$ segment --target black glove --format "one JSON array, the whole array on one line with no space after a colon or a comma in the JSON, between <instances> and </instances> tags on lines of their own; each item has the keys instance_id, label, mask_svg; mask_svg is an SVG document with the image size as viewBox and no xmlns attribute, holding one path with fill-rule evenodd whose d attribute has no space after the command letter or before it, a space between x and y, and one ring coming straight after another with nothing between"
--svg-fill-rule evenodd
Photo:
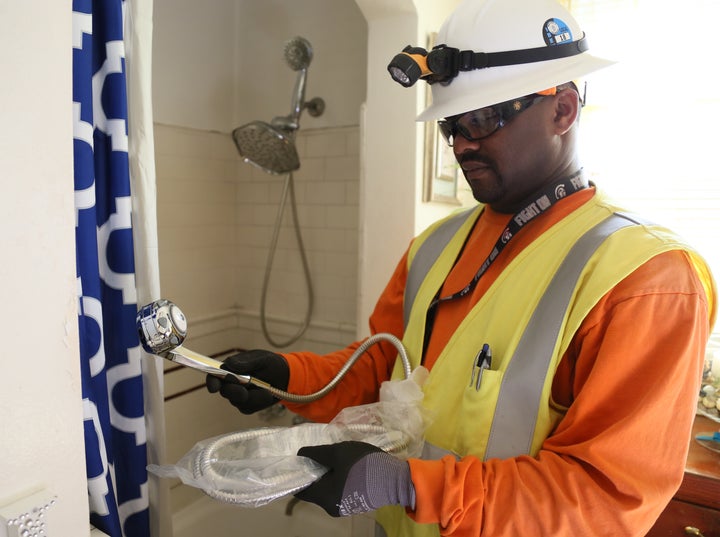
<instances>
[{"instance_id":1,"label":"black glove","mask_svg":"<svg viewBox=\"0 0 720 537\"><path fill-rule=\"evenodd\" d=\"M266 350L253 350L242 352L227 358L220 367L234 373L252 376L264 381L277 388L286 391L289 383L289 368L286 361L282 356ZM252 385L242 385L234 376L228 375L223 379L213 375L206 375L206 387L210 393L220 392L221 396L229 400L231 404L245 414L251 414L272 405L279 400L266 390Z\"/></svg>"},{"instance_id":2,"label":"black glove","mask_svg":"<svg viewBox=\"0 0 720 537\"><path fill-rule=\"evenodd\" d=\"M389 454L374 445L355 441L347 441L334 444L302 447L297 454L314 460L329 469L320 479L295 495L299 499L320 505L330 516L336 517L364 513L388 505L401 505L414 508L415 500L415 489L410 476L409 464Z\"/></svg>"}]
</instances>

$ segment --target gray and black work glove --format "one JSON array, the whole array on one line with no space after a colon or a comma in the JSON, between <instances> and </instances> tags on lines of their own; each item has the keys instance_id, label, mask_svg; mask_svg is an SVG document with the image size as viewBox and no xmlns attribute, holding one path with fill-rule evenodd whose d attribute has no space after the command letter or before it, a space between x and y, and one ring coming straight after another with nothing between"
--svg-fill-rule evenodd
<instances>
[{"instance_id":1,"label":"gray and black work glove","mask_svg":"<svg viewBox=\"0 0 720 537\"><path fill-rule=\"evenodd\" d=\"M289 368L286 361L282 356L266 350L251 350L238 353L227 358L223 363L221 368L235 373L255 377L268 383L272 386L286 391L289 383ZM230 374L222 379L213 375L206 375L206 387L210 393L218 392L244 414L251 414L275 404L279 400L266 390L252 385L244 385Z\"/></svg>"},{"instance_id":2,"label":"gray and black work glove","mask_svg":"<svg viewBox=\"0 0 720 537\"><path fill-rule=\"evenodd\" d=\"M415 489L411 480L409 464L387 453L374 445L355 441L348 441L329 445L302 447L297 454L314 460L329 469L320 479L294 495L299 499L317 504L333 517L346 516L368 512L387 505L399 505L414 508L415 502Z\"/></svg>"}]
</instances>

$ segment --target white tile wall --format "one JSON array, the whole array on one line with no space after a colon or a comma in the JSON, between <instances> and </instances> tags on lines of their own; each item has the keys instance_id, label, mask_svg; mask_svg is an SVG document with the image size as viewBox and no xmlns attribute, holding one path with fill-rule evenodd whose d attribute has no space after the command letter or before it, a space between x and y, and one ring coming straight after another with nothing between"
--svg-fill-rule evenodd
<instances>
[{"instance_id":1,"label":"white tile wall","mask_svg":"<svg viewBox=\"0 0 720 537\"><path fill-rule=\"evenodd\" d=\"M155 124L160 272L162 295L180 306L190 321L186 347L209 355L233 348L272 348L262 336L259 319L261 291L271 238L285 180L283 176L270 175L240 161L229 134ZM314 288L315 305L310 328L291 348L327 352L350 343L355 336L358 247L359 127L299 131L297 141L302 167L294 175L298 215ZM199 440L243 428L269 425L255 417L244 417L218 396L206 393L203 374L166 363L166 401L167 463L173 464ZM307 293L288 202L284 216L269 287L267 311L273 338L284 341L296 332L306 311ZM174 512L198 499L197 490L174 482L171 499ZM274 420L274 424L289 425L288 416Z\"/></svg>"},{"instance_id":2,"label":"white tile wall","mask_svg":"<svg viewBox=\"0 0 720 537\"><path fill-rule=\"evenodd\" d=\"M235 301L233 295L238 275L234 269L239 257L235 233L236 212L235 201L237 186L236 169L229 137L218 134L160 125L156 125L155 130L159 245L161 280L161 288L165 297L176 302L188 316L206 314L231 307Z\"/></svg>"},{"instance_id":3,"label":"white tile wall","mask_svg":"<svg viewBox=\"0 0 720 537\"><path fill-rule=\"evenodd\" d=\"M248 312L258 312L270 244L286 177L271 175L241 161L229 135L156 124L156 155L158 186L158 211L162 294L179 304L190 319L236 308ZM357 127L299 131L297 139L302 168L293 174L300 228L308 259L315 296L314 322L355 325L358 246L359 134ZM267 312L272 316L301 320L307 304L307 290L288 200L285 209L268 292Z\"/></svg>"},{"instance_id":4,"label":"white tile wall","mask_svg":"<svg viewBox=\"0 0 720 537\"><path fill-rule=\"evenodd\" d=\"M300 228L308 259L315 295L315 310L313 318L317 320L354 324L356 304L358 233L359 145L358 129L354 127L303 131L297 136L302 168L293 175ZM260 304L262 284L267 265L268 247L272 236L285 178L268 174L240 162L237 207L239 215L237 239L240 251L239 267L243 275L237 286L236 305L245 310L257 310ZM273 265L268 293L267 311L272 315L302 319L307 303L307 293L297 242L292 224L290 203L285 208L283 222Z\"/></svg>"}]
</instances>

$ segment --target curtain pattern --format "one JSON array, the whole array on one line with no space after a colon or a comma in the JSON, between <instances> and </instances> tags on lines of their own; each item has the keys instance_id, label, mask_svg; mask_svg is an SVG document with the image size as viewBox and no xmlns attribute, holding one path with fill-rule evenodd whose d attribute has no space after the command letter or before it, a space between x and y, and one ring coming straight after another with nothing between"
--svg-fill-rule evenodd
<instances>
[{"instance_id":1,"label":"curtain pattern","mask_svg":"<svg viewBox=\"0 0 720 537\"><path fill-rule=\"evenodd\" d=\"M137 309L131 217L131 198L128 162L128 139L125 58L123 39L123 2L119 0L73 0L73 67L74 161L77 279L83 405L90 522L112 537L142 537L149 536L146 437L139 343L135 323Z\"/></svg>"}]
</instances>

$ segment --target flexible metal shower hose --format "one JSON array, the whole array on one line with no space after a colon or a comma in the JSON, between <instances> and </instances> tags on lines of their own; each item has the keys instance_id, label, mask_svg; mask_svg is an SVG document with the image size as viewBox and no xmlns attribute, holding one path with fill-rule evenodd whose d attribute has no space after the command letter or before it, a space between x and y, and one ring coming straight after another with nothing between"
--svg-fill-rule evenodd
<instances>
[{"instance_id":1,"label":"flexible metal shower hose","mask_svg":"<svg viewBox=\"0 0 720 537\"><path fill-rule=\"evenodd\" d=\"M308 262L298 220L294 188L294 174L290 171L285 180L281 201L277 213L275 225L267 259L261 294L260 317L262 331L267 341L276 347L281 348L287 347L299 339L309 327L314 306L314 291ZM308 301L304 318L296 333L287 339L280 341L272 336L267 325L267 316L266 312L269 283L283 218L288 196L290 196L290 204L293 224L308 294Z\"/></svg>"},{"instance_id":2,"label":"flexible metal shower hose","mask_svg":"<svg viewBox=\"0 0 720 537\"><path fill-rule=\"evenodd\" d=\"M216 465L222 464L222 458L217 454L224 448L253 439L261 438L286 429L285 427L255 429L237 432L222 436L209 443L196 457L193 462L193 472L196 479L207 478L217 485L211 490L204 489L206 493L213 498L228 503L256 506L264 504L281 497L299 491L311 484L314 478L307 471L301 470L287 472L273 477L270 486L266 482L247 491L232 490L231 485L237 485L237 479L228 479L216 470ZM409 378L412 371L407 353L401 341L391 334L380 333L367 338L354 352L335 377L320 391L307 395L292 394L270 386L265 388L281 400L299 403L305 403L317 400L336 387L340 381L363 353L371 346L382 341L390 342L397 350L403 366L405 379ZM399 432L393 431L395 435L389 435L390 431L379 425L359 424L350 424L342 426L351 432L359 433L366 437L373 435L383 435L384 441L376 445L386 451L394 454L406 449L411 439ZM311 432L321 433L327 425L323 424L304 424L303 427L311 428ZM297 446L294 453L302 446Z\"/></svg>"},{"instance_id":3,"label":"flexible metal shower hose","mask_svg":"<svg viewBox=\"0 0 720 537\"><path fill-rule=\"evenodd\" d=\"M218 453L223 449L236 444L263 437L284 430L284 427L275 427L242 431L222 436L209 444L194 460L193 472L196 479L209 480L215 485L213 489L205 490L206 494L215 499L227 503L249 506L258 506L266 504L283 496L297 492L307 487L314 481L315 477L306 470L300 469L263 479L263 483L253 483L249 480L243 481L242 487L238 486L238 479L226 476L215 468L224 462ZM398 438L387 437L388 430L376 425L351 424L344 426L348 431L366 436L375 435L386 435L387 441L378 443L378 447L392 454L399 453L409 445L410 439L400 434L394 436ZM317 430L318 437L327 424L305 424L302 426ZM237 490L243 488L250 490ZM297 446L296 450L303 446Z\"/></svg>"},{"instance_id":4,"label":"flexible metal shower hose","mask_svg":"<svg viewBox=\"0 0 720 537\"><path fill-rule=\"evenodd\" d=\"M390 343L395 347L402 362L405 379L409 378L412 371L408 356L403 344L396 336L388 333L379 333L367 338L354 352L332 380L323 388L315 393L304 395L294 394L263 383L260 386L268 391L279 399L295 403L307 403L315 401L322 397L334 389L363 353L371 346L381 341L385 341ZM252 383L258 385L255 378Z\"/></svg>"}]
</instances>

